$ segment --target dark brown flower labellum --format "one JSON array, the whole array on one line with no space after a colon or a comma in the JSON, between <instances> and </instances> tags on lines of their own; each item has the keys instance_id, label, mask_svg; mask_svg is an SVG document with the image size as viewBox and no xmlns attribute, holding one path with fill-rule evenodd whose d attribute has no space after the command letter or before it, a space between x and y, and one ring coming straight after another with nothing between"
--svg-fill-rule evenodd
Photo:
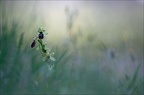
<instances>
[{"instance_id":1,"label":"dark brown flower labellum","mask_svg":"<svg viewBox=\"0 0 144 95\"><path fill-rule=\"evenodd\" d=\"M31 45L31 49L32 48L36 45L36 41L34 40Z\"/></svg>"},{"instance_id":2,"label":"dark brown flower labellum","mask_svg":"<svg viewBox=\"0 0 144 95\"><path fill-rule=\"evenodd\" d=\"M41 31L39 34L39 39L43 39L44 37L44 35Z\"/></svg>"}]
</instances>

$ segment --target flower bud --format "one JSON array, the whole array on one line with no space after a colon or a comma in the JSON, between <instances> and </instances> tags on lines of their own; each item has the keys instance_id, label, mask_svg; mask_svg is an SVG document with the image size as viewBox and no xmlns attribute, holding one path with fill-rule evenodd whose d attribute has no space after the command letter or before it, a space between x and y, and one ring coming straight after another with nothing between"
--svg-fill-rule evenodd
<instances>
[{"instance_id":1,"label":"flower bud","mask_svg":"<svg viewBox=\"0 0 144 95\"><path fill-rule=\"evenodd\" d=\"M31 45L31 49L32 48L36 45L36 41L34 40Z\"/></svg>"}]
</instances>

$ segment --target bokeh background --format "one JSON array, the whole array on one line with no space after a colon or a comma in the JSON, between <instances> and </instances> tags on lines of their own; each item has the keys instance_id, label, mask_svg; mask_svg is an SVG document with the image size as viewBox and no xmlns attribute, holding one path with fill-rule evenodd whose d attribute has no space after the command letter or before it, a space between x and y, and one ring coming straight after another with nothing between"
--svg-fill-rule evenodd
<instances>
[{"instance_id":1,"label":"bokeh background","mask_svg":"<svg viewBox=\"0 0 144 95\"><path fill-rule=\"evenodd\" d=\"M0 71L0 93L3 94L113 94L117 95L122 94L144 94L144 70L144 55L143 47L144 49L143 34L144 33L143 26L144 26L143 19L144 9L143 0L127 1L114 0L110 1L80 1L67 1L63 0L59 1L18 1L4 1L0 1ZM45 37L44 42L48 44L48 46L55 54L56 61L52 63L55 65L52 69L49 68L48 61L44 62L41 53L34 48L32 49L30 46L32 42L35 35L37 35L37 31L40 26L43 26L48 33Z\"/></svg>"}]
</instances>

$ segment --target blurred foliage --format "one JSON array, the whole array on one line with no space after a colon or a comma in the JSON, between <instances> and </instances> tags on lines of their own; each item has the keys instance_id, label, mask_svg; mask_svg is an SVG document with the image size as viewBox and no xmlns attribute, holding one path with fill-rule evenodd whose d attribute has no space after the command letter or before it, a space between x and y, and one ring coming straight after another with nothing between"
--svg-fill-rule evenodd
<instances>
[{"instance_id":1,"label":"blurred foliage","mask_svg":"<svg viewBox=\"0 0 144 95\"><path fill-rule=\"evenodd\" d=\"M79 67L75 67L79 65L75 63L74 71L71 71L72 67L70 65L76 62L75 55L76 57L75 52L70 52L69 48L67 47L64 48L59 46L53 47L52 50L55 51L55 56L57 60L56 61L54 67L50 70L48 66L48 62L44 62L41 60L42 56L37 56L37 52L33 52L35 51L30 49L30 44L28 45L24 45L25 49L21 50L24 42L24 37L25 39L24 33L21 33L18 44L16 42L17 36L16 34L18 25L17 23L13 23L12 29L8 32L8 28L6 24L3 24L1 28L2 32L2 35L0 39L2 43L1 44L0 65L1 63L0 72L1 76L0 80L1 88L1 93L32 93L34 94L39 93L44 94L51 93L55 94L57 93L64 94L69 93L73 94L77 93L81 94L88 93L94 94L95 93L118 93L116 92L125 94L126 93L130 94L135 93L141 93L143 86L141 83L143 81L136 82L136 80L138 76L138 71L140 67L140 65L138 65L131 80L130 81L129 75L126 75L126 81L119 80L122 82L118 85L118 89L117 87L111 80L112 76L113 78L115 77L108 72L102 73L103 70L99 70L100 64L99 65L100 62L98 58L97 61L94 61L95 65L90 64L85 67L83 66ZM80 59L84 61L81 62L86 65L86 64L90 62L90 60L92 64L92 60L87 58L88 57L82 55ZM78 52L83 51L84 54L88 54L86 50L80 49ZM88 37L88 41L93 42L91 41L95 38L89 38L92 35L88 36ZM73 73L72 75L70 74Z\"/></svg>"},{"instance_id":2,"label":"blurred foliage","mask_svg":"<svg viewBox=\"0 0 144 95\"><path fill-rule=\"evenodd\" d=\"M38 17L35 15L31 17L27 20L27 24L21 24L20 21L14 19L10 20L8 18L6 13L5 15L5 10L1 11L3 13L1 17L3 18L0 29L1 33L0 38L0 94L113 94L117 95L122 94L144 94L143 90L144 86L143 76L140 76L143 63L143 59L139 58L136 54L133 49L126 51L130 48L135 48L127 43L133 43L139 46L141 50L141 40L137 39L129 40L129 34L125 35L119 42L112 39L111 40L110 44L105 37L100 35L103 35L97 31L113 31L114 30L108 30L110 26L108 26L104 29L102 26L97 29L88 24L88 30L84 27L78 27L78 30L73 30L74 25L76 20L74 16L78 17L78 11L71 13L69 8L67 6L65 9L67 20L67 30L70 40L66 40L68 45L61 45L61 43L55 45L53 42L54 38L48 45L53 48L50 49L55 52L54 58L56 58L56 62L50 61L54 65L52 69L48 66L49 62L43 62L40 52L30 48L31 42L31 38L27 35L32 35L34 32L30 32L36 29L41 19L35 20ZM117 34L109 34L111 39L112 38ZM134 43L133 41L140 42L140 43ZM133 68L129 67L133 64Z\"/></svg>"},{"instance_id":3,"label":"blurred foliage","mask_svg":"<svg viewBox=\"0 0 144 95\"><path fill-rule=\"evenodd\" d=\"M11 32L8 33L8 30L7 23L3 24L1 28L2 32L2 35L0 39L1 43L1 52L0 56L1 54L0 60L1 64L0 68L1 72L1 79L0 83L3 88L2 88L4 92L9 91L11 92L13 87L13 85L14 85L19 81L20 71L22 69L22 65L20 60L22 55L22 51L21 53L20 50L22 45L23 39L24 34L23 33L19 36L21 37L17 46L16 39L17 25L18 24L14 22L12 25L13 25L12 28Z\"/></svg>"}]
</instances>

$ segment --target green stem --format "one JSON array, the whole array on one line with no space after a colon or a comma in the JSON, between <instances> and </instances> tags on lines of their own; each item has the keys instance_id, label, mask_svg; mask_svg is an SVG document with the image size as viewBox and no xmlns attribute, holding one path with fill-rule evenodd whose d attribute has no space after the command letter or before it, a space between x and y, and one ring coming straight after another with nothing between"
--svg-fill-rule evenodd
<instances>
[{"instance_id":1,"label":"green stem","mask_svg":"<svg viewBox=\"0 0 144 95\"><path fill-rule=\"evenodd\" d=\"M42 48L42 52L46 51L45 50L45 44L44 46L41 39L39 40L38 41Z\"/></svg>"}]
</instances>

